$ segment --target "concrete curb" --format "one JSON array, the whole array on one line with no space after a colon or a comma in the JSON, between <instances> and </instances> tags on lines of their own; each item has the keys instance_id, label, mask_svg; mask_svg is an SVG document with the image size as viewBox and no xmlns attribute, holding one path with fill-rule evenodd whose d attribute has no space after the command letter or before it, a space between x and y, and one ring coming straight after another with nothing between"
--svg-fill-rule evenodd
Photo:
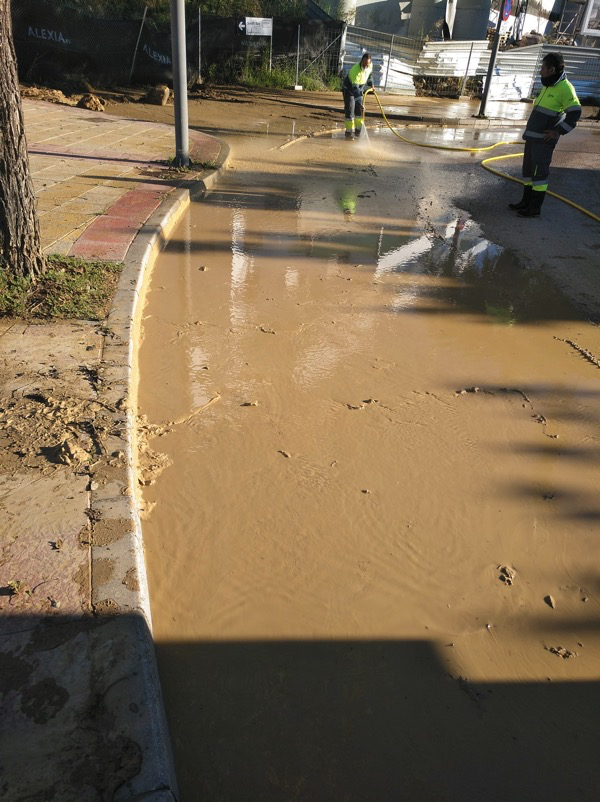
<instances>
[{"instance_id":1,"label":"concrete curb","mask_svg":"<svg viewBox=\"0 0 600 802\"><path fill-rule=\"evenodd\" d=\"M98 401L103 407L102 424L107 430L104 455L94 467L89 515L92 524L91 577L92 608L97 615L109 614L114 618L102 629L113 626L112 637L99 641L95 659L109 675L118 653L118 674L112 691L103 700L118 730L137 744L142 756L141 771L115 794L115 802L143 799L149 802L173 802L179 798L152 636L151 614L141 526L137 503L135 400L137 393L137 351L145 293L154 262L193 197L199 197L214 185L227 165L230 149L221 141L221 150L214 170L202 178L192 178L183 189L175 189L142 226L129 249L104 332L104 345L101 357Z\"/></svg>"}]
</instances>

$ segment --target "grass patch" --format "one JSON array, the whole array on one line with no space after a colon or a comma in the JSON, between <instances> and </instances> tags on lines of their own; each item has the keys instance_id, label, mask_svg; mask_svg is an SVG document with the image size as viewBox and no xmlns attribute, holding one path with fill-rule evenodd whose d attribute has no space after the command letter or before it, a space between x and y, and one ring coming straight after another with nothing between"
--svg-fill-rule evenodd
<instances>
[{"instance_id":1,"label":"grass patch","mask_svg":"<svg viewBox=\"0 0 600 802\"><path fill-rule=\"evenodd\" d=\"M241 78L242 84L257 88L271 88L288 89L294 87L296 78L294 69L274 68L270 71L267 66L257 68L246 68L242 74ZM300 78L300 83L306 91L318 91L326 89L327 85L318 77L304 73Z\"/></svg>"},{"instance_id":2,"label":"grass patch","mask_svg":"<svg viewBox=\"0 0 600 802\"><path fill-rule=\"evenodd\" d=\"M47 272L34 283L28 278L16 277L0 264L0 316L22 318L46 318L100 320L105 319L110 309L115 288L123 265L119 263L89 261L61 256L49 256Z\"/></svg>"},{"instance_id":3,"label":"grass patch","mask_svg":"<svg viewBox=\"0 0 600 802\"><path fill-rule=\"evenodd\" d=\"M261 88L290 89L296 85L296 65L295 60L286 58L278 58L270 67L268 56L264 53L252 59L250 51L248 51L245 62L241 68L241 72L239 78L242 84L250 87ZM298 81L305 90L312 91L326 90L332 76L320 72L317 66L313 65L310 69L302 71L298 77Z\"/></svg>"}]
</instances>

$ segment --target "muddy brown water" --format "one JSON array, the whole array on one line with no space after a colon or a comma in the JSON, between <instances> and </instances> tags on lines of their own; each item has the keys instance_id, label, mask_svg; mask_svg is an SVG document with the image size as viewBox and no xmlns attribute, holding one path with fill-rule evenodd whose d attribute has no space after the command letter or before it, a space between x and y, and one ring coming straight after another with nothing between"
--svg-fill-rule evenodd
<instances>
[{"instance_id":1,"label":"muddy brown water","mask_svg":"<svg viewBox=\"0 0 600 802\"><path fill-rule=\"evenodd\" d=\"M150 444L172 462L143 493L149 508L144 530L156 643L183 800L547 800L600 798L596 739L600 707L598 605L600 328L585 322L539 273L524 271L515 256L483 238L475 221L456 208L431 218L416 174L401 194L392 166L384 172L358 151L352 168L331 166L332 141L317 151L313 143L238 161L216 191L192 206L154 270L145 313L140 360L140 413L168 430Z\"/></svg>"}]
</instances>

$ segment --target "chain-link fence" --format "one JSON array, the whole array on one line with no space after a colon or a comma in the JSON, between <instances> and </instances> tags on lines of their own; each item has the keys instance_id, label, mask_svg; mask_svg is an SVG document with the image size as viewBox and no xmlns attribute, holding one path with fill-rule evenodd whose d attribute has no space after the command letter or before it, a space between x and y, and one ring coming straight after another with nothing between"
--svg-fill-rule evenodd
<instances>
[{"instance_id":1,"label":"chain-link fence","mask_svg":"<svg viewBox=\"0 0 600 802\"><path fill-rule=\"evenodd\" d=\"M416 73L415 84L417 95L456 98L460 96L476 97L480 95L489 62L488 41L431 41L426 43L419 55L415 69Z\"/></svg>"},{"instance_id":2,"label":"chain-link fence","mask_svg":"<svg viewBox=\"0 0 600 802\"><path fill-rule=\"evenodd\" d=\"M130 20L93 16L77 8L58 7L45 0L12 0L13 33L21 77L32 82L63 83L67 75L78 74L97 84L112 83L154 84L172 81L170 20L163 15L155 16L147 7L140 19ZM273 18L272 37L246 35L243 18L225 18L198 13L187 15L186 25L188 80L192 83L200 76L220 82L260 79L261 71L278 71L282 85L295 85L297 76L312 88L326 88L339 76L342 23L313 20L296 20Z\"/></svg>"},{"instance_id":3,"label":"chain-link fence","mask_svg":"<svg viewBox=\"0 0 600 802\"><path fill-rule=\"evenodd\" d=\"M340 88L340 75L358 62L364 52L372 53L374 86L384 91L416 95L455 97L463 95L480 96L491 55L487 41L424 41L420 38L402 37L331 21L272 18L272 37L247 35L243 18L226 18L196 13L187 16L188 81L192 83L200 77L217 82L241 82L287 87L299 84L308 89ZM170 19L164 14L156 16L147 7L138 20L92 16L78 8L57 7L47 0L12 0L14 40L22 79L64 86L69 75L80 75L96 85L104 83L154 84L172 82ZM600 97L600 60L596 49L553 45L509 49L498 54L490 99L515 100L531 96L539 87L539 63L544 52L559 50L564 54L569 77L581 97L595 103Z\"/></svg>"},{"instance_id":4,"label":"chain-link fence","mask_svg":"<svg viewBox=\"0 0 600 802\"><path fill-rule=\"evenodd\" d=\"M398 36L353 26L347 26L343 65L345 71L359 61L364 52L370 52L373 64L373 85L383 91L398 92L415 95L414 77L416 64L424 42L417 38Z\"/></svg>"},{"instance_id":5,"label":"chain-link fence","mask_svg":"<svg viewBox=\"0 0 600 802\"><path fill-rule=\"evenodd\" d=\"M456 97L465 94L476 96L480 93L489 57L488 42L453 41L449 42L429 41L414 37L402 37L355 27L348 27L344 63L346 70L359 60L364 51L371 53L373 64L373 77L374 85L384 91L421 96Z\"/></svg>"},{"instance_id":6,"label":"chain-link fence","mask_svg":"<svg viewBox=\"0 0 600 802\"><path fill-rule=\"evenodd\" d=\"M311 20L296 20L273 18L272 37L260 36L249 36L244 33L243 20L202 15L200 22L201 31L200 68L203 77L216 82L226 82L240 80L251 82L264 78L264 73L271 72L271 83L276 83L275 74L281 86L294 86L299 82L309 88L326 88L336 81L340 68L340 49L342 42L342 23Z\"/></svg>"},{"instance_id":7,"label":"chain-link fence","mask_svg":"<svg viewBox=\"0 0 600 802\"><path fill-rule=\"evenodd\" d=\"M370 30L348 26L343 69L348 70L366 51L372 54L374 84L382 90L424 96L456 98L460 96L481 97L491 54L488 40L464 41L425 41L416 38L398 37ZM539 73L542 57L549 52L562 52L569 80L573 83L580 98L591 103L600 103L600 60L597 49L549 44L513 48L498 52L489 99L515 101L535 96L541 87Z\"/></svg>"},{"instance_id":8,"label":"chain-link fence","mask_svg":"<svg viewBox=\"0 0 600 802\"><path fill-rule=\"evenodd\" d=\"M78 74L96 82L134 80L140 83L155 83L172 80L170 33L164 22L153 19L150 13L137 20L100 17L92 16L78 8L58 7L44 0L13 0L12 7L13 34L21 77L32 81L59 82L69 75ZM198 46L197 25L188 24L187 37L189 64L193 65L198 63Z\"/></svg>"}]
</instances>

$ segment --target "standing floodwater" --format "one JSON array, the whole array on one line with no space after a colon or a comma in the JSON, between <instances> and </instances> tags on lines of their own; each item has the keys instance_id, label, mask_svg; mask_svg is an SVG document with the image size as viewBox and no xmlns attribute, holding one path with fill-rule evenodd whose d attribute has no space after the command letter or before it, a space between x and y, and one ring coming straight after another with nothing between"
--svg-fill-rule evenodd
<instances>
[{"instance_id":1,"label":"standing floodwater","mask_svg":"<svg viewBox=\"0 0 600 802\"><path fill-rule=\"evenodd\" d=\"M483 238L474 220L461 208L430 216L422 172L402 181L392 158L369 163L371 148L352 151L353 163L339 162L340 142L307 143L267 161L240 161L215 193L193 206L155 269L145 312L139 411L164 435L152 439L143 464L166 469L142 474L147 512L144 528L156 641L183 802L199 800L357 800L598 800L600 791L596 741L600 662L597 589L599 368L583 354L600 354L600 329L584 322L539 274L524 271L515 256Z\"/></svg>"}]
</instances>

